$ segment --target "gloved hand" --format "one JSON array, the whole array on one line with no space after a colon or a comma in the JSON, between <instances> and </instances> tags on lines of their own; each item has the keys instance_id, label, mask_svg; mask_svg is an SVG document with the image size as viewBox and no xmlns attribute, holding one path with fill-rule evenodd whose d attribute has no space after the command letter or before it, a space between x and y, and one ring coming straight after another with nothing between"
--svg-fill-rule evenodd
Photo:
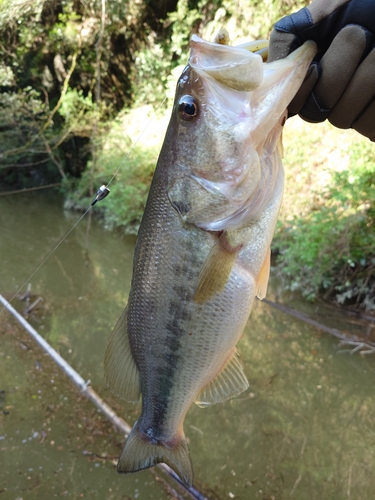
<instances>
[{"instance_id":1,"label":"gloved hand","mask_svg":"<svg viewBox=\"0 0 375 500\"><path fill-rule=\"evenodd\" d=\"M284 58L307 40L314 40L318 46L318 51L309 69L305 80L293 101L288 107L289 117L297 113L308 122L321 122L327 118L335 126L341 128L353 128L375 142L375 46L374 42L375 26L375 0L314 0L309 6L277 22L271 34L268 61Z\"/></svg>"}]
</instances>

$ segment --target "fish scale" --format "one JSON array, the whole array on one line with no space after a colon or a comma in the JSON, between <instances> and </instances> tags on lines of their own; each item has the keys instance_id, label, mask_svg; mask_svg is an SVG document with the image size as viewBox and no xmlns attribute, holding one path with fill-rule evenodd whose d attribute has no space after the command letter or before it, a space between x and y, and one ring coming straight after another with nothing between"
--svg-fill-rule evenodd
<instances>
[{"instance_id":1,"label":"fish scale","mask_svg":"<svg viewBox=\"0 0 375 500\"><path fill-rule=\"evenodd\" d=\"M265 64L261 57L243 48L211 43L192 36L190 61L179 80L170 122L151 186L136 245L131 288L127 307L115 327L106 351L105 376L111 389L125 399L135 402L142 395L142 412L126 442L117 466L118 472L133 472L164 462L174 469L186 486L192 485L193 469L182 423L193 401L202 406L222 402L246 390L248 383L236 350L256 296L263 298L266 292L270 262L270 246L281 202L284 182L281 137L287 106L297 91L315 51L315 45L308 42L285 60Z\"/></svg>"}]
</instances>

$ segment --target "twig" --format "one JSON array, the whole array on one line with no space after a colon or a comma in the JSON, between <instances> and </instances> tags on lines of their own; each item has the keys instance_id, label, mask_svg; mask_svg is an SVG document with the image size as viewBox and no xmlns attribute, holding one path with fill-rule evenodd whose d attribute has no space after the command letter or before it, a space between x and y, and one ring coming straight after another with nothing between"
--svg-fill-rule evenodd
<instances>
[{"instance_id":1,"label":"twig","mask_svg":"<svg viewBox=\"0 0 375 500\"><path fill-rule=\"evenodd\" d=\"M336 329L328 327L311 318L307 315L290 307L284 305L279 303L273 302L267 299L263 299L262 303L263 302L275 308L280 310L285 313L295 317L298 319L303 321L319 329L320 330L330 334L341 340L347 340L348 336L342 332ZM361 339L355 338L359 341Z\"/></svg>"},{"instance_id":2,"label":"twig","mask_svg":"<svg viewBox=\"0 0 375 500\"><path fill-rule=\"evenodd\" d=\"M68 89L69 82L72 75L75 69L78 55L80 52L81 41L79 41L79 47L77 51L73 54L72 59L72 63L70 68L64 81L62 90L58 101L53 109L49 114L46 121L36 134L25 144L19 148L11 149L6 151L0 155L1 158L5 158L9 156L21 153L28 150L31 144L35 142L37 138L41 136L50 125L54 116L58 110L61 106L64 97Z\"/></svg>"},{"instance_id":3,"label":"twig","mask_svg":"<svg viewBox=\"0 0 375 500\"><path fill-rule=\"evenodd\" d=\"M344 340L339 343L339 346L347 345L354 346L354 348L352 349L347 349L339 351L337 352L341 353L348 352L352 355L357 352L361 351L361 354L371 354L375 353L375 345L369 344L371 343L352 341L348 340ZM360 350L363 349L366 347L367 351L362 351Z\"/></svg>"},{"instance_id":4,"label":"twig","mask_svg":"<svg viewBox=\"0 0 375 500\"><path fill-rule=\"evenodd\" d=\"M30 298L31 290L31 285L32 287L31 283L28 283L27 289L25 293L26 294L24 294L20 296L19 295L19 300L22 301L26 299L28 299Z\"/></svg>"},{"instance_id":5,"label":"twig","mask_svg":"<svg viewBox=\"0 0 375 500\"><path fill-rule=\"evenodd\" d=\"M0 170L3 170L9 168L19 168L36 166L40 164L48 162L50 159L49 157L42 160L35 162L26 163L22 164L9 164L1 166L0 165Z\"/></svg>"},{"instance_id":6,"label":"twig","mask_svg":"<svg viewBox=\"0 0 375 500\"><path fill-rule=\"evenodd\" d=\"M40 295L31 305L24 310L24 315L29 314L36 306L39 302L43 301L43 299Z\"/></svg>"},{"instance_id":7,"label":"twig","mask_svg":"<svg viewBox=\"0 0 375 500\"><path fill-rule=\"evenodd\" d=\"M355 346L354 349L339 351L340 352L349 352L352 354L358 351L362 348L368 349L368 351L363 351L367 354L371 352L375 352L375 343L371 342L363 342L361 338L355 335L350 335L333 328L331 328L311 318L306 314L284 305L271 301L267 299L263 299L263 302L279 310L311 325L324 332L328 333L341 340L340 345L346 344Z\"/></svg>"},{"instance_id":8,"label":"twig","mask_svg":"<svg viewBox=\"0 0 375 500\"><path fill-rule=\"evenodd\" d=\"M300 474L294 484L292 489L290 493L290 496L292 496L295 490L302 479L302 475Z\"/></svg>"},{"instance_id":9,"label":"twig","mask_svg":"<svg viewBox=\"0 0 375 500\"><path fill-rule=\"evenodd\" d=\"M16 194L43 189L50 188L54 187L61 186L61 183L53 183L55 184L51 184L47 185L28 188L17 190L10 191L0 192L0 196L3 196Z\"/></svg>"},{"instance_id":10,"label":"twig","mask_svg":"<svg viewBox=\"0 0 375 500\"><path fill-rule=\"evenodd\" d=\"M67 179L66 175L63 169L61 164L57 161L43 133L42 132L41 136L43 140L44 144L46 148L47 153L49 154L50 158L52 161L57 167L62 178L65 180Z\"/></svg>"}]
</instances>

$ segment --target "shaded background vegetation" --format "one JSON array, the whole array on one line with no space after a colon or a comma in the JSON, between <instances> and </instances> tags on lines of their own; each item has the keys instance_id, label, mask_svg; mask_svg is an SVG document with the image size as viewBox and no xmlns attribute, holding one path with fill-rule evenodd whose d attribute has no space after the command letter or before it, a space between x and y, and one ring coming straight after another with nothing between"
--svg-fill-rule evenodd
<instances>
[{"instance_id":1,"label":"shaded background vegetation","mask_svg":"<svg viewBox=\"0 0 375 500\"><path fill-rule=\"evenodd\" d=\"M193 32L209 40L223 24L229 30L234 43L268 36L274 21L309 2L301 0L212 0L139 0L0 0L0 182L2 190L61 183L68 207L86 207L95 190L121 166L110 196L100 209L107 227L120 227L129 234L137 231L167 121L176 79L187 59L189 38ZM287 183L284 206L274 244L275 267L284 287L297 290L310 299L322 296L350 306L374 309L375 282L374 193L375 174L373 145L355 133L338 131L328 125L310 126L294 118L288 121L285 140ZM151 119L154 136L132 146Z\"/></svg>"}]
</instances>

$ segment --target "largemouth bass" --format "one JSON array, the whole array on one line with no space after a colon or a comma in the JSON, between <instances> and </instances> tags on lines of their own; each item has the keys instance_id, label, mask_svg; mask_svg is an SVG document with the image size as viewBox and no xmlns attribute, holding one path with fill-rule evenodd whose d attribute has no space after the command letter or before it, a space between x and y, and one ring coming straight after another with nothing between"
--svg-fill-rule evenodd
<instances>
[{"instance_id":1,"label":"largemouth bass","mask_svg":"<svg viewBox=\"0 0 375 500\"><path fill-rule=\"evenodd\" d=\"M300 86L315 52L315 43L307 42L284 60L267 63L243 46L234 47L205 41L194 35L191 40L191 57L179 80L170 122L156 168L136 245L132 282L128 303L111 336L105 359L105 377L111 390L127 401L137 402L142 394L142 411L127 440L116 467L119 472L134 472L163 462L169 465L187 486L192 485L193 473L188 446L183 429L185 415L193 402L204 406L224 401L247 390L248 382L235 349L250 314L254 297L265 297L270 267L270 246L283 194L284 176L281 160L282 154L281 133L286 117L286 108Z\"/></svg>"}]
</instances>

